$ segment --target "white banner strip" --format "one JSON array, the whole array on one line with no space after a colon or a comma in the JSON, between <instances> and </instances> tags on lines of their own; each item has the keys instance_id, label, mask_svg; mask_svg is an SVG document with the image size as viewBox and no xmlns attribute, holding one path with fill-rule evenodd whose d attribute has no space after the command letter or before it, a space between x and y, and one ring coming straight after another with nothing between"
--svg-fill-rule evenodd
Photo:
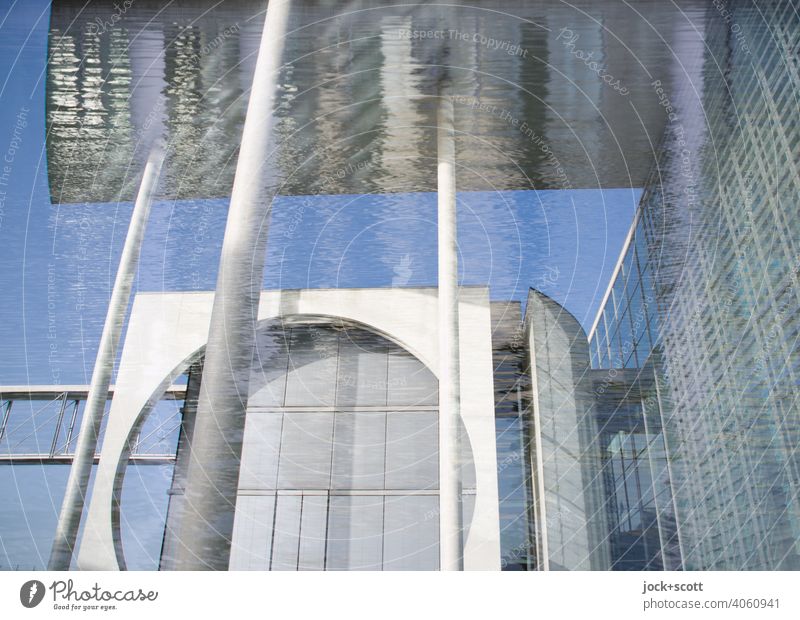
<instances>
[{"instance_id":1,"label":"white banner strip","mask_svg":"<svg viewBox=\"0 0 800 620\"><path fill-rule=\"evenodd\" d=\"M687 618L799 618L800 611L796 572L754 573L556 573L260 573L254 572L202 573L0 572L0 611L5 618L215 618L311 618L386 619L471 618L559 618L614 619L682 617Z\"/></svg>"}]
</instances>

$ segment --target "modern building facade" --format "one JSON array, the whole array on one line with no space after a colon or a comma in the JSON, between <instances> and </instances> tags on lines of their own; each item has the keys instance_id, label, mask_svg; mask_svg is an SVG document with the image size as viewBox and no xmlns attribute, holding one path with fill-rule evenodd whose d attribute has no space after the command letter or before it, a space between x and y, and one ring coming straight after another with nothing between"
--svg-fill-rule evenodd
<instances>
[{"instance_id":1,"label":"modern building facade","mask_svg":"<svg viewBox=\"0 0 800 620\"><path fill-rule=\"evenodd\" d=\"M243 438L233 538L230 544L230 568L262 570L317 569L342 570L437 569L439 553L438 383L430 368L436 368L436 290L410 289L274 291L262 294L259 336ZM124 551L117 517L128 449L165 384L202 363L213 294L208 293L140 294L134 306L78 562L80 569L116 569L124 566ZM461 295L462 355L474 362L466 364L460 468L464 524L464 568L491 570L501 567L491 354L491 310L486 289L465 289ZM161 568L169 568L181 541L182 490L188 476L185 453L191 450L193 402L198 373L190 372L162 555ZM391 305L405 308L403 313L385 312Z\"/></svg>"},{"instance_id":2,"label":"modern building facade","mask_svg":"<svg viewBox=\"0 0 800 620\"><path fill-rule=\"evenodd\" d=\"M800 567L798 479L798 257L800 186L798 155L800 132L797 122L799 20L793 3L714 3L706 28L707 52L685 65L688 78L685 88L660 93L673 108L655 168L603 307L589 336L593 368L605 370L609 379L633 373L648 386L633 418L642 444L638 458L648 462L653 478L665 483L634 494L637 513L650 512L650 523L672 550L670 565L686 569L796 569Z\"/></svg>"},{"instance_id":3,"label":"modern building facade","mask_svg":"<svg viewBox=\"0 0 800 620\"><path fill-rule=\"evenodd\" d=\"M439 464L437 354L437 288L265 291L262 296L239 468L229 566L233 570L436 570L439 565ZM612 567L592 387L587 338L577 321L556 303L532 289L523 319L519 303L491 302L486 287L464 287L459 293L462 372L459 477L462 512L463 561L465 570L606 570ZM209 293L139 294L133 307L77 564L80 569L114 570L126 567L120 520L126 509L122 493L128 458L155 404L181 375L188 374L159 568L174 569L186 517L184 489L191 474L188 461L213 294Z\"/></svg>"},{"instance_id":4,"label":"modern building facade","mask_svg":"<svg viewBox=\"0 0 800 620\"><path fill-rule=\"evenodd\" d=\"M440 288L410 286L263 290L260 294L243 429L230 443L230 458L192 466L192 445L214 301L214 291L139 293L133 303L74 565L81 569L127 569L125 523L132 509L126 490L134 463L168 463L169 503L159 525L159 570L181 569L193 515L186 488L210 474L233 478L235 500L217 509L233 533L207 552L233 570L440 570L442 491L455 485L464 570L800 570L800 411L799 407L800 129L798 122L800 19L794 2L736 1L686 4L695 30L670 29L671 67L648 84L607 57L640 102L642 132L623 133L630 118L593 77L586 94L595 107L580 107L572 121L581 143L600 108L622 151L641 151L663 114L665 127L642 198L597 316L588 331L565 307L534 287L516 299L498 298L489 285L461 286L456 304L460 398L456 468L442 468ZM203 132L202 149L172 151L166 173L173 196L222 195L232 183L234 148L215 148L242 131L245 86L238 82L255 52L261 22L238 23L235 11L173 31L139 20L139 37L118 30L101 37L92 13L81 38L68 33L76 8L67 2L53 17L47 144L51 193L64 203L107 199L108 184L132 192L126 169L147 126L192 146L191 131ZM395 81L427 96L431 78L418 70L436 50L396 34L436 23L437 14L409 12L381 22L380 32L360 49L363 68L338 46L285 70L276 134L291 135L290 103L316 119L308 135L286 151L269 176L302 171L286 185L288 194L387 190L393 174L416 187L430 183L432 108L423 101L378 96L376 91ZM479 45L453 53L475 73L457 78L456 118L469 119L476 131L455 141L467 164L491 160L466 186L475 189L502 179L503 191L534 185L565 189L552 168L563 159L573 182L585 186L590 175L580 158L603 160L602 150L580 154L568 140L551 157L509 125L509 119L540 118L533 133L556 145L566 130L552 115L569 101L548 74L585 87L554 21L506 29L507 40L545 60L524 64L517 55L498 64ZM86 386L36 388L0 387L2 460L14 467L36 462L71 462ZM379 128L365 146L357 140L315 168L302 158L307 144L336 143L338 127L349 122ZM489 70L494 66L502 79L550 85L536 105L523 98L508 103L501 118ZM86 169L73 175L69 159L103 160L109 118L124 157L108 166L95 188ZM340 110L342 86L325 80L347 67L346 90L364 102L357 112ZM518 155L513 166L468 145L493 140L492 149ZM197 158L218 168L219 176L185 175ZM33 402L48 400L48 423L36 426ZM581 46L603 38L607 30L581 28ZM141 64L151 49L168 49L161 66ZM323 84L319 92L294 94L308 79ZM323 34L332 41L344 37L336 20ZM206 102L187 86L205 79ZM91 141L74 129L104 126ZM109 113L87 114L95 95ZM461 15L479 30L486 16ZM213 86L235 72L230 90ZM326 21L329 9L314 8L309 14ZM357 20L345 22L358 34L367 26ZM79 56L97 60L74 71ZM598 182L621 179L619 167Z\"/></svg>"}]
</instances>

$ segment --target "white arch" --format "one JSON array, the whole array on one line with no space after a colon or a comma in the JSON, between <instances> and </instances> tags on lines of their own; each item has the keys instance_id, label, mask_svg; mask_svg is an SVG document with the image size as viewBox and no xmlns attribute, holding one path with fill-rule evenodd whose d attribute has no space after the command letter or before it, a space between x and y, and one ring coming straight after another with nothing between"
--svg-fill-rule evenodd
<instances>
[{"instance_id":1,"label":"white arch","mask_svg":"<svg viewBox=\"0 0 800 620\"><path fill-rule=\"evenodd\" d=\"M78 557L78 568L86 570L120 570L124 565L114 512L114 498L127 462L127 441L165 386L178 377L205 346L214 292L183 292L179 293L145 293L137 295L130 318L113 400ZM499 517L496 461L491 330L488 290L484 287L466 287L461 290L459 305L462 367L462 417L472 447L476 474L476 498L470 532L464 551L464 563L467 570L500 570ZM438 368L437 293L436 288L400 288L396 289L312 289L262 292L258 321L302 315L322 316L351 321L383 335L406 349L433 371Z\"/></svg>"}]
</instances>

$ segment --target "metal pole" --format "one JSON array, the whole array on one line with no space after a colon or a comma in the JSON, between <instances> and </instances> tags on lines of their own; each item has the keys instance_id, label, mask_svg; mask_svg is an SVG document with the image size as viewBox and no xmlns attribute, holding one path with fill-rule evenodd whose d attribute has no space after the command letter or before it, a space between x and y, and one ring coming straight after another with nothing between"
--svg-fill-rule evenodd
<instances>
[{"instance_id":1,"label":"metal pole","mask_svg":"<svg viewBox=\"0 0 800 620\"><path fill-rule=\"evenodd\" d=\"M73 410L71 416L66 439L64 446L64 453L69 453L70 444L72 443L73 434L79 406L80 400L73 400Z\"/></svg>"},{"instance_id":2,"label":"metal pole","mask_svg":"<svg viewBox=\"0 0 800 620\"><path fill-rule=\"evenodd\" d=\"M228 570L252 354L265 257L268 218L272 195L268 192L264 166L269 154L269 140L273 125L277 83L281 66L290 6L289 0L271 0L268 4L242 138L221 255L217 285L212 312L195 424L190 449L183 511L175 553L175 568L179 570Z\"/></svg>"},{"instance_id":3,"label":"metal pole","mask_svg":"<svg viewBox=\"0 0 800 620\"><path fill-rule=\"evenodd\" d=\"M438 307L439 329L439 445L440 497L440 570L463 570L463 555L461 530L462 518L459 439L460 393L457 232L456 203L454 120L454 105L444 89L440 94L437 118L438 230Z\"/></svg>"},{"instance_id":4,"label":"metal pole","mask_svg":"<svg viewBox=\"0 0 800 620\"><path fill-rule=\"evenodd\" d=\"M0 423L0 441L3 438L8 422L10 415L11 407L12 409L13 400L7 400L6 406L4 414L1 422Z\"/></svg>"},{"instance_id":5,"label":"metal pole","mask_svg":"<svg viewBox=\"0 0 800 620\"><path fill-rule=\"evenodd\" d=\"M62 396L62 401L57 418L57 421L49 453L49 457L53 457L55 455L58 443L58 438L65 413L68 393L64 392Z\"/></svg>"},{"instance_id":6,"label":"metal pole","mask_svg":"<svg viewBox=\"0 0 800 620\"><path fill-rule=\"evenodd\" d=\"M151 204L158 182L164 155L162 148L158 145L153 147L146 165L132 214L105 321L77 443L48 565L48 570L69 570L82 515L100 427L106 404L117 351L130 297L133 281L136 274L140 252Z\"/></svg>"}]
</instances>

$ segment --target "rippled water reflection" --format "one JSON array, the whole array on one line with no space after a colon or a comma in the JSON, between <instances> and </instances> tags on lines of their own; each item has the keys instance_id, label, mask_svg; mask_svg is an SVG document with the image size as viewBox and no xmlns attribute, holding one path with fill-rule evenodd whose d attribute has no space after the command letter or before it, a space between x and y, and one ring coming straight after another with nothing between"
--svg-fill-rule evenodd
<instances>
[{"instance_id":1,"label":"rippled water reflection","mask_svg":"<svg viewBox=\"0 0 800 620\"><path fill-rule=\"evenodd\" d=\"M631 5L493 2L455 8L421 4L351 3L294 3L282 77L275 154L269 164L281 194L376 193L435 190L432 162L435 158L433 96L446 64L456 102L460 188L466 190L625 187L642 185L663 127L664 110L652 93L651 80L672 83L670 45L687 46L682 30L690 30L676 8L659 2L638 2ZM99 27L109 21L114 8L66 1L55 6L48 35L51 52L47 97L49 182L55 202L100 202L131 197L150 134L166 134L172 150L163 192L180 197L222 197L229 193L263 18L263 4L254 2L198 3L177 6L141 1L112 28ZM685 3L689 16L699 3Z\"/></svg>"}]
</instances>

